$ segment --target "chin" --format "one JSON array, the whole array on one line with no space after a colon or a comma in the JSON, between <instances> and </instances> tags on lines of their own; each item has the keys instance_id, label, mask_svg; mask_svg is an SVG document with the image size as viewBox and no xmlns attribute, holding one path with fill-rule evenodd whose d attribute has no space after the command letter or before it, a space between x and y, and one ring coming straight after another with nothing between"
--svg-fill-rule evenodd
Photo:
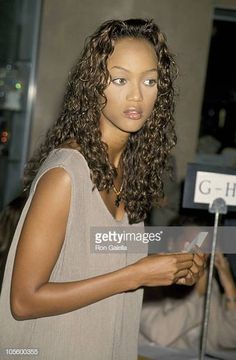
<instances>
[{"instance_id":1,"label":"chin","mask_svg":"<svg viewBox=\"0 0 236 360\"><path fill-rule=\"evenodd\" d=\"M130 126L127 130L128 132L133 133L137 132L143 128L144 124L145 123L134 126Z\"/></svg>"},{"instance_id":2,"label":"chin","mask_svg":"<svg viewBox=\"0 0 236 360\"><path fill-rule=\"evenodd\" d=\"M143 126L139 127L127 128L119 129L128 134L135 133L142 129Z\"/></svg>"},{"instance_id":3,"label":"chin","mask_svg":"<svg viewBox=\"0 0 236 360\"><path fill-rule=\"evenodd\" d=\"M128 133L135 133L142 129L145 123L146 122L138 123L134 123L136 122L129 124L124 124L121 128L120 126L120 130L121 130Z\"/></svg>"}]
</instances>

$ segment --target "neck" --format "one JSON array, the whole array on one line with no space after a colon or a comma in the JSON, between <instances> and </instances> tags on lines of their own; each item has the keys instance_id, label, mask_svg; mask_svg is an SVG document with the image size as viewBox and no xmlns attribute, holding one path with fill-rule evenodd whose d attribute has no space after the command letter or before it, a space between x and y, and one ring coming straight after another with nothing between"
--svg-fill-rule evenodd
<instances>
[{"instance_id":1,"label":"neck","mask_svg":"<svg viewBox=\"0 0 236 360\"><path fill-rule=\"evenodd\" d=\"M124 149L124 147L119 149L112 147L108 144L107 143L108 147L108 155L110 163L111 164L117 169L119 168L121 156Z\"/></svg>"},{"instance_id":2,"label":"neck","mask_svg":"<svg viewBox=\"0 0 236 360\"><path fill-rule=\"evenodd\" d=\"M118 168L120 162L121 156L126 146L129 137L128 133L123 132L116 128L116 129L113 128L112 130L106 126L103 126L101 123L102 141L108 145L108 155L110 163L115 167Z\"/></svg>"}]
</instances>

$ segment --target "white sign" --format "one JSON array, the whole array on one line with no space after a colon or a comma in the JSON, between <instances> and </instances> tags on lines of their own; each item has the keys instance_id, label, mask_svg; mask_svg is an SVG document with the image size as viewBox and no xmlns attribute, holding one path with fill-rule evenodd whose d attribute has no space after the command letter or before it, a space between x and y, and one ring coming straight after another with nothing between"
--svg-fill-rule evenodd
<instances>
[{"instance_id":1,"label":"white sign","mask_svg":"<svg viewBox=\"0 0 236 360\"><path fill-rule=\"evenodd\" d=\"M231 175L208 172L198 171L196 175L195 191L194 196L194 202L197 203L210 204L217 198L223 198L228 206L236 206L236 175Z\"/></svg>"}]
</instances>

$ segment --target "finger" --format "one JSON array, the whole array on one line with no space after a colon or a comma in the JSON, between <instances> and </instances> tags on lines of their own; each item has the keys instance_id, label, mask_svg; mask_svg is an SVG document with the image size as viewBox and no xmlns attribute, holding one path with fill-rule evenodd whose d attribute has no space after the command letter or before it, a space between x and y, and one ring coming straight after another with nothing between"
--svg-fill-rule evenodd
<instances>
[{"instance_id":1,"label":"finger","mask_svg":"<svg viewBox=\"0 0 236 360\"><path fill-rule=\"evenodd\" d=\"M190 271L192 276L195 280L195 281L199 280L199 278L203 275L204 269L199 269L195 267L193 267L188 270Z\"/></svg>"},{"instance_id":2,"label":"finger","mask_svg":"<svg viewBox=\"0 0 236 360\"><path fill-rule=\"evenodd\" d=\"M186 278L184 277L180 278L176 281L177 286L178 285L187 285L186 282Z\"/></svg>"},{"instance_id":3,"label":"finger","mask_svg":"<svg viewBox=\"0 0 236 360\"><path fill-rule=\"evenodd\" d=\"M199 252L197 251L194 255L193 261L196 265L197 266L200 268L206 268L207 266L207 261L208 255L201 252Z\"/></svg>"},{"instance_id":4,"label":"finger","mask_svg":"<svg viewBox=\"0 0 236 360\"><path fill-rule=\"evenodd\" d=\"M190 269L193 265L193 261L187 261L185 262L177 263L177 272L181 270L183 270Z\"/></svg>"},{"instance_id":5,"label":"finger","mask_svg":"<svg viewBox=\"0 0 236 360\"><path fill-rule=\"evenodd\" d=\"M197 254L201 257L205 259L207 258L207 254L202 251L199 246L195 245L194 248L194 252L192 253Z\"/></svg>"},{"instance_id":6,"label":"finger","mask_svg":"<svg viewBox=\"0 0 236 360\"><path fill-rule=\"evenodd\" d=\"M196 282L197 281L193 278L188 278L190 279L185 278L185 285L187 286L191 286L195 284Z\"/></svg>"},{"instance_id":7,"label":"finger","mask_svg":"<svg viewBox=\"0 0 236 360\"><path fill-rule=\"evenodd\" d=\"M184 262L193 260L193 258L194 254L190 253L185 252L187 253L180 252L182 253L176 253L174 254L176 257L177 262Z\"/></svg>"},{"instance_id":8,"label":"finger","mask_svg":"<svg viewBox=\"0 0 236 360\"><path fill-rule=\"evenodd\" d=\"M191 266L190 270L194 278L197 280L203 275L205 268L206 263L204 262L200 264L199 263L199 258L197 263L197 261L194 261L192 267Z\"/></svg>"},{"instance_id":9,"label":"finger","mask_svg":"<svg viewBox=\"0 0 236 360\"><path fill-rule=\"evenodd\" d=\"M193 261L197 266L202 267L204 266L205 262L206 262L205 257L203 253L199 254L201 253L194 253Z\"/></svg>"},{"instance_id":10,"label":"finger","mask_svg":"<svg viewBox=\"0 0 236 360\"><path fill-rule=\"evenodd\" d=\"M181 285L191 286L196 283L196 279L194 277L187 275L186 277L182 277L177 280L176 283L176 284Z\"/></svg>"},{"instance_id":11,"label":"finger","mask_svg":"<svg viewBox=\"0 0 236 360\"><path fill-rule=\"evenodd\" d=\"M186 277L188 274L189 270L187 269L182 270L178 271L175 275L177 279L176 278L176 282L179 278L183 277Z\"/></svg>"},{"instance_id":12,"label":"finger","mask_svg":"<svg viewBox=\"0 0 236 360\"><path fill-rule=\"evenodd\" d=\"M189 285L191 285L195 283L199 280L199 273L194 274L196 273L194 273L190 270L189 269L187 276L186 275L186 280Z\"/></svg>"},{"instance_id":13,"label":"finger","mask_svg":"<svg viewBox=\"0 0 236 360\"><path fill-rule=\"evenodd\" d=\"M194 262L193 264L189 270L190 270L193 275L197 275L201 269L202 268L198 267Z\"/></svg>"}]
</instances>

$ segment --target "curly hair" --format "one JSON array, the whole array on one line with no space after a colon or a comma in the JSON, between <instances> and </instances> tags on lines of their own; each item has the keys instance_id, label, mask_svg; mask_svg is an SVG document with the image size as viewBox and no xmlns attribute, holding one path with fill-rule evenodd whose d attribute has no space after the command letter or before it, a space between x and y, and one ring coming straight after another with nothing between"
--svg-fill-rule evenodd
<instances>
[{"instance_id":1,"label":"curly hair","mask_svg":"<svg viewBox=\"0 0 236 360\"><path fill-rule=\"evenodd\" d=\"M122 154L123 174L123 186L122 197L130 223L136 223L145 219L153 203L158 203L159 199L163 197L163 172L166 167L169 153L176 142L173 113L174 109L174 95L173 82L177 74L177 68L173 57L168 49L165 37L153 20L135 19L123 20L110 20L103 23L93 35L87 39L82 55L74 67L70 75L60 116L48 132L45 140L33 157L28 163L25 170L25 183L28 188L40 166L52 149L60 147L71 138L79 144L79 150L86 160L91 172L91 179L99 191L108 190L112 187L116 171L108 160L107 146L102 140L99 125L101 110L101 97L106 102L104 92L110 80L110 75L107 69L107 60L114 50L116 41L123 38L136 38L144 39L152 44L157 55L158 67L158 93L152 113L139 131L130 134L126 147Z\"/></svg>"}]
</instances>

